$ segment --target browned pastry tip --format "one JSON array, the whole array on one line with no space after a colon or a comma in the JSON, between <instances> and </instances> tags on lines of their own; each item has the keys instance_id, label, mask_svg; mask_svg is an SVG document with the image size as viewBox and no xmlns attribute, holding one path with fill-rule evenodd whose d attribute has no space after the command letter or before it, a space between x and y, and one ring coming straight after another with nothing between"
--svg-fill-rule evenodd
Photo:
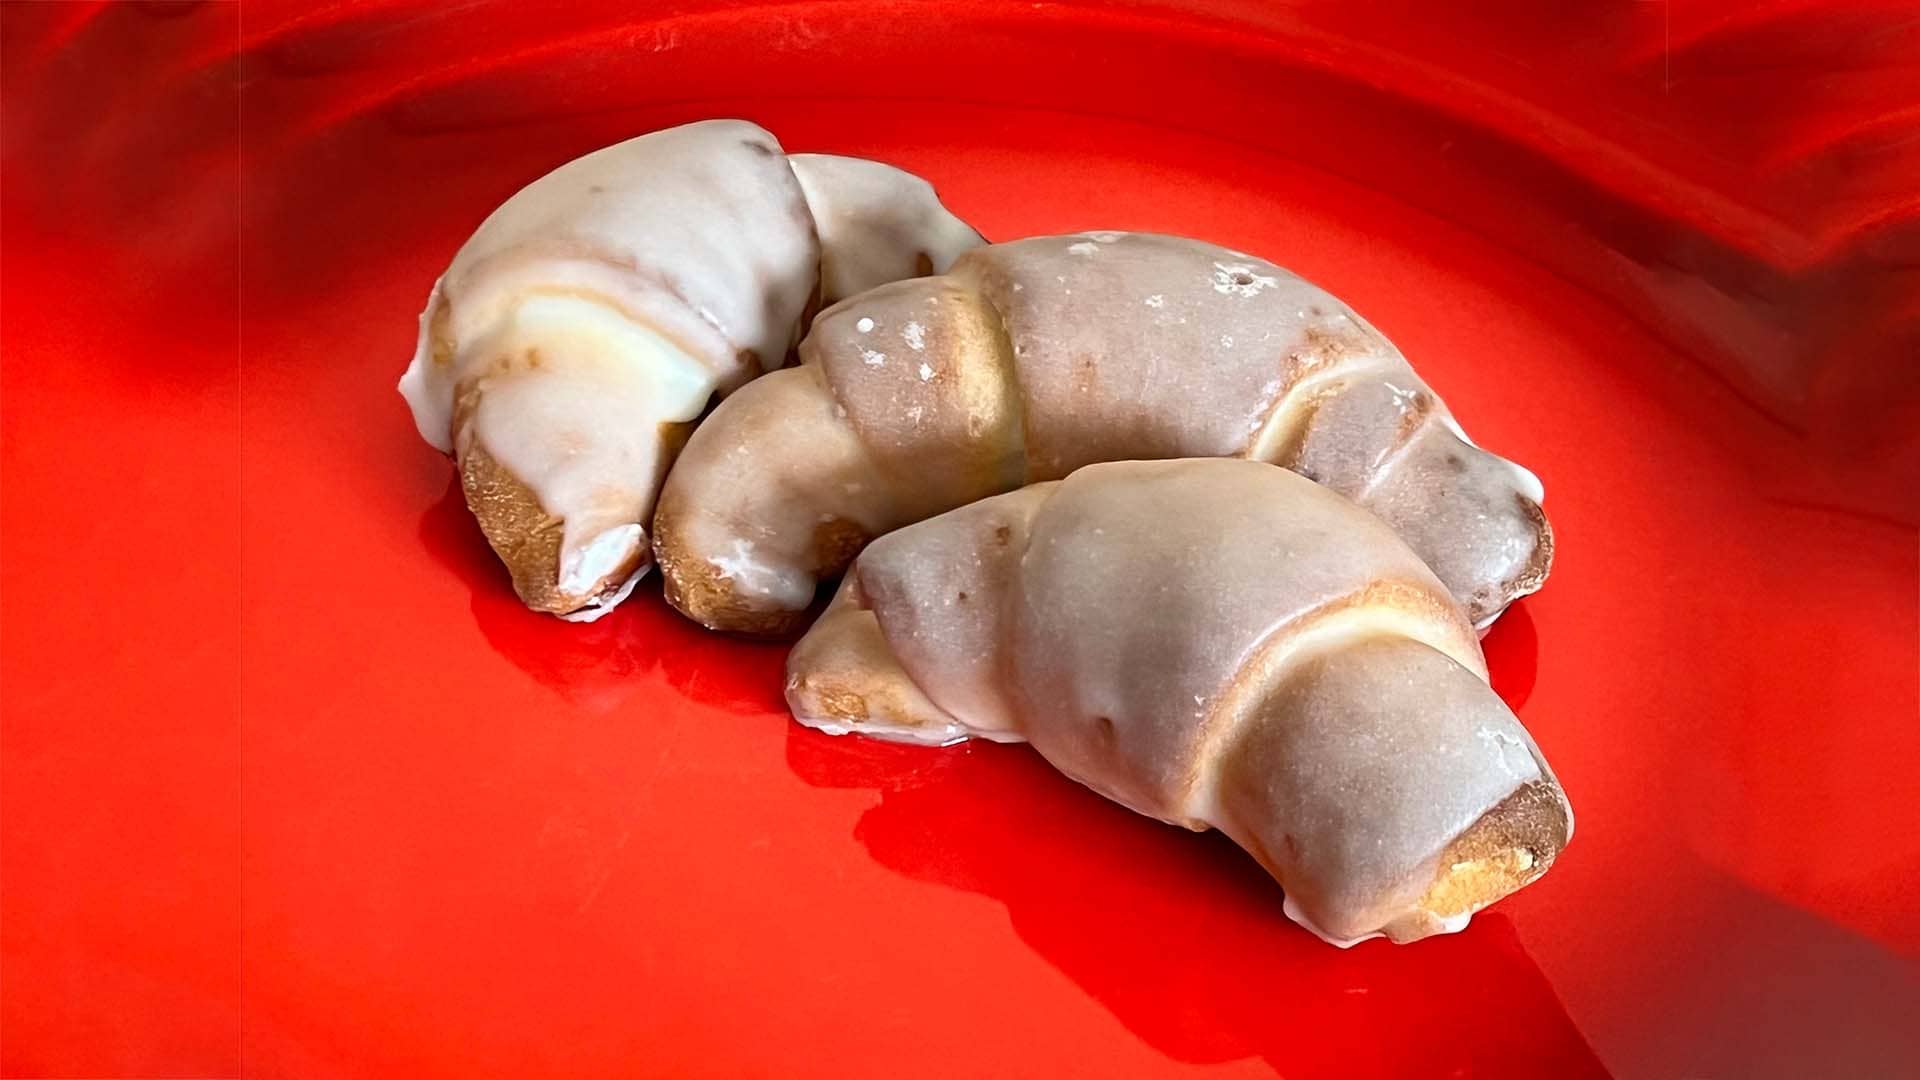
<instances>
[{"instance_id":1,"label":"browned pastry tip","mask_svg":"<svg viewBox=\"0 0 1920 1080\"><path fill-rule=\"evenodd\" d=\"M1523 494L1515 495L1523 513L1533 525L1536 541L1529 560L1509 588L1508 602L1539 590L1550 573L1555 553L1555 534L1541 504Z\"/></svg>"},{"instance_id":2,"label":"browned pastry tip","mask_svg":"<svg viewBox=\"0 0 1920 1080\"><path fill-rule=\"evenodd\" d=\"M1517 507L1517 520L1525 523L1525 534L1513 539L1520 547L1506 573L1486 580L1469 590L1458 577L1452 584L1463 590L1460 597L1461 604L1476 627L1484 631L1492 620L1514 602L1539 590L1550 572L1554 555L1554 533L1540 504L1523 494L1515 493L1513 500Z\"/></svg>"},{"instance_id":3,"label":"browned pastry tip","mask_svg":"<svg viewBox=\"0 0 1920 1080\"><path fill-rule=\"evenodd\" d=\"M705 627L745 637L789 641L805 630L811 613L807 608L795 611L751 607L719 568L706 559L683 556L692 547L681 538L682 532L677 504L670 494L663 498L654 518L654 542L651 548L661 575L664 598L678 611Z\"/></svg>"},{"instance_id":4,"label":"browned pastry tip","mask_svg":"<svg viewBox=\"0 0 1920 1080\"><path fill-rule=\"evenodd\" d=\"M508 570L516 593L530 609L563 616L586 609L612 594L651 558L651 547L643 532L632 556L614 568L602 590L582 596L561 590L558 578L565 519L548 512L532 489L474 439L455 451L465 501L491 547ZM480 399L480 383L471 379L456 390L453 415L455 430L468 430ZM683 440L693 425L661 425L664 437Z\"/></svg>"},{"instance_id":5,"label":"browned pastry tip","mask_svg":"<svg viewBox=\"0 0 1920 1080\"><path fill-rule=\"evenodd\" d=\"M1470 914L1531 883L1544 874L1564 848L1571 835L1571 820L1563 793L1551 779L1527 782L1473 823L1442 852L1434 880L1417 906L1441 919Z\"/></svg>"},{"instance_id":6,"label":"browned pastry tip","mask_svg":"<svg viewBox=\"0 0 1920 1080\"><path fill-rule=\"evenodd\" d=\"M785 692L790 709L813 726L838 733L859 732L875 736L930 741L915 733L942 733L942 737L957 737L961 727L952 716L932 703L900 665L872 612L856 603L857 580L850 577L835 601L795 647L789 659Z\"/></svg>"},{"instance_id":7,"label":"browned pastry tip","mask_svg":"<svg viewBox=\"0 0 1920 1080\"><path fill-rule=\"evenodd\" d=\"M459 457L459 470L466 501L489 544L510 572L515 592L529 608L558 615L568 614L590 605L598 597L569 595L558 589L557 572L564 520L546 512L530 489L482 448L474 444ZM623 580L634 571L648 549L642 544L628 564L621 567L614 580Z\"/></svg>"},{"instance_id":8,"label":"browned pastry tip","mask_svg":"<svg viewBox=\"0 0 1920 1080\"><path fill-rule=\"evenodd\" d=\"M816 727L836 725L871 734L884 734L895 728L935 728L950 720L930 704L910 680L889 677L887 673L864 669L850 661L829 665L789 678L785 691L794 708L805 711Z\"/></svg>"}]
</instances>

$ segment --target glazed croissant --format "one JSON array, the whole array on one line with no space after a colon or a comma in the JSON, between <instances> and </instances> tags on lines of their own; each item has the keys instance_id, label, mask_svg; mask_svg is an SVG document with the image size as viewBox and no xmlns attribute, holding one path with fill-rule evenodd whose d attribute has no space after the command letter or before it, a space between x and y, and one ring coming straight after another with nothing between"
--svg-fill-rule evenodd
<instances>
[{"instance_id":1,"label":"glazed croissant","mask_svg":"<svg viewBox=\"0 0 1920 1080\"><path fill-rule=\"evenodd\" d=\"M1474 628L1432 571L1383 523L1331 490L1260 462L1198 459L1090 465L1061 480L990 498L881 537L862 553L823 617L791 651L786 695L795 717L815 728L939 744L969 737L1029 741L1058 770L1138 812L1193 829L1219 828L1255 857L1284 887L1289 916L1341 945L1379 933L1401 942L1459 929L1473 912L1540 877L1572 836L1572 810L1532 739L1490 687Z\"/></svg>"},{"instance_id":2,"label":"glazed croissant","mask_svg":"<svg viewBox=\"0 0 1920 1080\"><path fill-rule=\"evenodd\" d=\"M974 231L945 210L926 181L879 163L821 155L786 155L771 134L748 122L723 120L692 124L631 139L565 164L515 194L484 221L434 287L421 319L418 349L400 385L425 440L456 458L468 504L526 604L538 610L591 617L621 600L651 560L644 528L670 458L712 397L784 363L811 307L896 279L945 269L959 253L982 242Z\"/></svg>"},{"instance_id":3,"label":"glazed croissant","mask_svg":"<svg viewBox=\"0 0 1920 1080\"><path fill-rule=\"evenodd\" d=\"M1147 234L1096 232L999 244L967 252L944 276L890 284L845 301L820 315L799 350L804 365L760 380L722 404L693 436L666 484L655 521L656 553L671 603L711 628L777 635L797 630L821 577L831 577L874 536L984 496L1059 477L1093 461L1203 456L1243 457L1284 465L1354 499L1396 528L1483 627L1514 599L1540 587L1553 550L1538 481L1526 469L1476 448L1392 344L1327 292L1268 262L1199 241Z\"/></svg>"}]
</instances>

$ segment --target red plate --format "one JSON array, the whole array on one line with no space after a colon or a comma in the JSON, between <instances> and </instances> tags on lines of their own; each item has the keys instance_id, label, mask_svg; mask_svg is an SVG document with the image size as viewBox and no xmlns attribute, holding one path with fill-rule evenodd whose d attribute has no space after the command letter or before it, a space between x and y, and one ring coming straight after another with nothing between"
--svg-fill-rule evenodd
<instances>
[{"instance_id":1,"label":"red plate","mask_svg":"<svg viewBox=\"0 0 1920 1080\"><path fill-rule=\"evenodd\" d=\"M4 5L4 919L3 1072L8 1076L1176 1075L1911 1075L1920 1065L1917 531L1920 515L1920 38L1908 1L1485 6L1443 18L1423 4L719 2ZM519 185L579 152L649 129L712 115L757 119L793 148L873 155L921 172L992 238L1101 226L1198 234L1276 258L1346 297L1401 345L1479 439L1542 475L1561 551L1553 579L1487 638L1496 682L1554 761L1580 814L1580 833L1552 875L1447 940L1330 950L1281 917L1278 891L1230 844L1161 827L1090 796L1017 747L913 749L819 736L786 721L779 696L782 650L716 638L675 619L652 591L591 627L524 613L394 391L428 284L481 215Z\"/></svg>"}]
</instances>

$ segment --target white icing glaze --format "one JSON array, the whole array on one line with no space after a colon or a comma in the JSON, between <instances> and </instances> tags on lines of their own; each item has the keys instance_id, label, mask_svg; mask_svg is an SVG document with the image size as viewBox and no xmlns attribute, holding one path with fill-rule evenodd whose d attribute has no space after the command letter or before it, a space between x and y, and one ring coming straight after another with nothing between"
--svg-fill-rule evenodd
<instances>
[{"instance_id":1,"label":"white icing glaze","mask_svg":"<svg viewBox=\"0 0 1920 1080\"><path fill-rule=\"evenodd\" d=\"M717 382L710 371L684 349L646 325L627 318L604 304L576 297L532 295L517 308L513 317L514 331L525 342L558 351L561 355L600 356L617 369L630 370L646 383L662 421L678 422L698 417Z\"/></svg>"},{"instance_id":2,"label":"white icing glaze","mask_svg":"<svg viewBox=\"0 0 1920 1080\"><path fill-rule=\"evenodd\" d=\"M735 539L727 552L710 558L710 563L717 575L729 581L741 594L792 607L803 607L813 599L813 582L758 557L752 540Z\"/></svg>"},{"instance_id":3,"label":"white icing glaze","mask_svg":"<svg viewBox=\"0 0 1920 1080\"><path fill-rule=\"evenodd\" d=\"M1524 466L1509 459L1505 459L1512 468L1522 491L1537 504L1544 504L1544 485L1536 474Z\"/></svg>"},{"instance_id":4,"label":"white icing glaze","mask_svg":"<svg viewBox=\"0 0 1920 1080\"><path fill-rule=\"evenodd\" d=\"M1477 646L1451 628L1411 611L1375 606L1336 611L1314 620L1310 625L1289 635L1281 647L1265 652L1259 663L1263 671L1256 673L1243 664L1234 671L1237 678L1256 688L1262 680L1248 677L1255 673L1270 681L1273 672L1283 671L1298 658L1340 652L1343 648L1385 635L1420 641L1485 679L1485 661ZM1225 821L1216 774L1201 773L1183 804L1173 808L1173 817L1209 821ZM1207 743L1196 751L1200 757L1212 756L1212 747L1232 742L1238 726L1254 719L1244 711L1229 715L1207 733ZM1203 704L1206 699L1196 694L1196 704ZM1283 557L1293 559L1291 547ZM1198 709L1201 719L1209 713Z\"/></svg>"},{"instance_id":5,"label":"white icing glaze","mask_svg":"<svg viewBox=\"0 0 1920 1080\"><path fill-rule=\"evenodd\" d=\"M1016 733L1000 731L974 731L959 723L915 726L868 722L856 724L834 717L817 716L803 711L795 711L793 715L802 725L832 736L855 734L884 741L935 747L951 746L976 738L1003 743L1020 743L1026 740Z\"/></svg>"},{"instance_id":6,"label":"white icing glaze","mask_svg":"<svg viewBox=\"0 0 1920 1080\"><path fill-rule=\"evenodd\" d=\"M1264 384L1251 419L1257 433L1249 440L1247 456L1255 460L1272 460L1278 455L1278 449L1290 443L1311 419L1317 394L1331 386L1397 369L1390 356L1360 360L1302 378L1290 386L1277 379Z\"/></svg>"},{"instance_id":7,"label":"white icing glaze","mask_svg":"<svg viewBox=\"0 0 1920 1080\"><path fill-rule=\"evenodd\" d=\"M1296 903L1290 894L1283 899L1282 911L1288 919L1310 932L1323 941L1342 949L1348 949L1364 941L1385 937L1384 933L1377 931L1356 937L1346 938L1335 936L1318 926Z\"/></svg>"},{"instance_id":8,"label":"white icing glaze","mask_svg":"<svg viewBox=\"0 0 1920 1080\"><path fill-rule=\"evenodd\" d=\"M777 364L795 337L797 320L813 286L818 249L800 191L773 137L753 124L721 119L640 136L572 160L521 190L490 215L456 256L444 279L454 341L464 350L531 293L560 290L596 293L625 315L682 344L727 387L753 374L738 353L751 349L766 365Z\"/></svg>"},{"instance_id":9,"label":"white icing glaze","mask_svg":"<svg viewBox=\"0 0 1920 1080\"><path fill-rule=\"evenodd\" d=\"M752 358L777 363L790 345L813 283L819 254L801 192L772 136L744 121L711 121L641 136L571 161L522 189L493 212L461 249L430 295L415 356L400 386L424 438L443 451L479 447L528 488L547 512L564 519L559 588L584 599L611 584L586 570L618 570L611 554L635 546L666 463L661 425L694 419L714 392L736 385L756 372ZM478 403L460 432L449 431L457 387L475 384ZM452 354L433 355L436 326Z\"/></svg>"},{"instance_id":10,"label":"white icing glaze","mask_svg":"<svg viewBox=\"0 0 1920 1080\"><path fill-rule=\"evenodd\" d=\"M453 366L432 363L431 318L441 300L444 276L435 280L426 305L420 313L416 351L397 388L407 403L421 437L443 453L452 453Z\"/></svg>"},{"instance_id":11,"label":"white icing glaze","mask_svg":"<svg viewBox=\"0 0 1920 1080\"><path fill-rule=\"evenodd\" d=\"M1287 918L1327 943L1344 950L1367 941L1387 937L1384 931L1375 931L1353 937L1342 937L1332 934L1315 923L1288 895L1283 901L1282 910ZM1469 911L1446 917L1429 916L1422 921L1422 936L1459 933L1469 925L1473 912Z\"/></svg>"},{"instance_id":12,"label":"white icing glaze","mask_svg":"<svg viewBox=\"0 0 1920 1080\"><path fill-rule=\"evenodd\" d=\"M577 297L535 295L525 299L487 341L486 355L519 357L508 370L478 375L479 403L455 442L462 451L476 440L499 464L529 487L547 510L564 519L559 567L560 587L570 595L589 597L604 587L625 556L644 539L639 525L651 507L653 490L666 464L659 425L697 418L715 384L708 371L664 337L594 301ZM587 576L586 548L601 544L591 564L601 573ZM539 358L537 368L524 359L530 351Z\"/></svg>"},{"instance_id":13,"label":"white icing glaze","mask_svg":"<svg viewBox=\"0 0 1920 1080\"><path fill-rule=\"evenodd\" d=\"M638 524L628 524L609 529L563 557L559 577L559 588L574 594L585 594L609 576L632 555L642 539L643 533Z\"/></svg>"},{"instance_id":14,"label":"white icing glaze","mask_svg":"<svg viewBox=\"0 0 1920 1080\"><path fill-rule=\"evenodd\" d=\"M1252 264L1246 263L1231 264L1215 262L1211 283L1215 292L1247 298L1253 297L1277 284L1278 278L1273 275L1260 274Z\"/></svg>"},{"instance_id":15,"label":"white icing glaze","mask_svg":"<svg viewBox=\"0 0 1920 1080\"><path fill-rule=\"evenodd\" d=\"M1430 570L1380 521L1325 488L1283 470L1245 461L1212 459L1092 464L1056 484L1039 484L977 502L885 535L866 548L842 592L789 659L789 702L807 723L943 743L956 734L1020 733L1061 773L1140 813L1191 828L1216 827L1259 857L1290 891L1288 916L1343 948L1378 932L1401 941L1463 928L1467 914L1441 918L1420 907L1436 872L1435 857L1516 792L1553 779L1523 726L1486 683L1485 663L1462 613ZM835 686L857 692L871 708L899 708L903 715L815 716ZM866 619L885 644L850 633Z\"/></svg>"},{"instance_id":16,"label":"white icing glaze","mask_svg":"<svg viewBox=\"0 0 1920 1080\"><path fill-rule=\"evenodd\" d=\"M963 725L951 724L915 727L870 723L856 724L837 718L816 715L796 710L793 717L802 725L832 736L856 734L884 741L937 747L953 745L965 741L970 737Z\"/></svg>"},{"instance_id":17,"label":"white icing glaze","mask_svg":"<svg viewBox=\"0 0 1920 1080\"><path fill-rule=\"evenodd\" d=\"M612 593L597 597L585 607L558 616L568 622L591 623L600 619L629 597L638 583L651 567L651 562L644 562Z\"/></svg>"},{"instance_id":18,"label":"white icing glaze","mask_svg":"<svg viewBox=\"0 0 1920 1080\"><path fill-rule=\"evenodd\" d=\"M942 207L930 183L895 167L863 159L819 154L794 154L788 159L814 217L823 251L822 294L829 303L892 281L913 277L921 272L919 260L924 255L934 273L944 273L959 255L983 242L976 232Z\"/></svg>"},{"instance_id":19,"label":"white icing glaze","mask_svg":"<svg viewBox=\"0 0 1920 1080\"><path fill-rule=\"evenodd\" d=\"M446 453L482 449L564 524L556 585L561 593L586 599L604 594L643 536L669 452L662 426L696 419L711 398L784 361L825 263L828 289L864 288L921 271L923 255L939 270L980 238L941 207L927 182L880 163L807 155L792 164L771 135L745 121L716 120L655 132L587 154L532 182L496 209L462 247L430 293L413 358L399 385L423 438ZM453 431L455 394L468 385L479 391L460 431Z\"/></svg>"},{"instance_id":20,"label":"white icing glaze","mask_svg":"<svg viewBox=\"0 0 1920 1080\"><path fill-rule=\"evenodd\" d=\"M809 365L830 373L816 391L832 399L831 428L850 431L869 453L817 455L811 447L828 436L722 406L695 436L668 485L689 514L725 524L681 554L690 565L741 529L760 535L809 535L821 514L880 521L881 532L1019 483L1059 477L1091 462L1208 456L1249 457L1289 467L1359 502L1394 527L1479 621L1543 579L1551 536L1526 497L1539 491L1532 475L1457 438L1444 404L1393 345L1327 292L1278 266L1198 241L1148 234L1024 238L967 252L946 275L884 286L821 313L801 349ZM720 479L697 459L742 440L781 466ZM718 604L694 617L722 626L748 603ZM839 496L846 482L871 478L881 490L858 501ZM793 544L786 557L812 561L814 548ZM794 572L831 574L838 566L800 566ZM1018 412L1017 425L986 421Z\"/></svg>"},{"instance_id":21,"label":"white icing glaze","mask_svg":"<svg viewBox=\"0 0 1920 1080\"><path fill-rule=\"evenodd\" d=\"M1520 491L1535 503L1544 505L1544 486L1536 474L1516 461L1502 458L1514 473ZM1476 443L1469 437L1450 413L1441 408L1437 415L1438 420L1457 438L1467 445L1477 447ZM1490 625L1493 619L1489 618L1481 625Z\"/></svg>"}]
</instances>

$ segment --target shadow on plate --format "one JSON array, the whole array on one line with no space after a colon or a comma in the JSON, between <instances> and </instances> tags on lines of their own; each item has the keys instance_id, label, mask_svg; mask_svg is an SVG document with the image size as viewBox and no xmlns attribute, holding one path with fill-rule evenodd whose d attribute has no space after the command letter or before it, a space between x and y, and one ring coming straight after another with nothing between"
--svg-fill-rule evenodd
<instances>
[{"instance_id":1,"label":"shadow on plate","mask_svg":"<svg viewBox=\"0 0 1920 1080\"><path fill-rule=\"evenodd\" d=\"M782 690L786 645L738 639L711 633L680 616L664 603L655 580L643 581L630 600L593 623L573 623L529 612L513 593L509 580L465 506L458 479L450 479L446 492L421 516L419 538L432 557L471 587L474 619L488 643L517 667L571 703L606 713L653 685L645 676L656 668L674 690L701 703L738 712L785 712Z\"/></svg>"},{"instance_id":2,"label":"shadow on plate","mask_svg":"<svg viewBox=\"0 0 1920 1080\"><path fill-rule=\"evenodd\" d=\"M1131 814L1062 779L1024 747L964 746L937 750L826 736L792 724L786 754L795 773L815 788L874 788L881 800L859 820L855 835L882 865L911 877L989 895L1005 904L1019 936L1158 1050L1182 1062L1219 1062L1259 1056L1290 1076L1431 1073L1605 1075L1504 916L1486 913L1465 933L1405 949L1371 943L1343 952L1320 943L1283 918L1277 890L1256 865L1215 833L1196 837ZM490 646L572 704L609 713L652 681L643 676L657 668L668 684L697 702L735 711L784 714L781 689L786 647L711 634L678 616L648 588L597 623L575 624L531 615L520 605L453 482L421 518L420 539L433 557L470 585L475 620ZM1510 611L1485 639L1497 686L1516 707L1532 688L1536 637L1523 605Z\"/></svg>"},{"instance_id":3,"label":"shadow on plate","mask_svg":"<svg viewBox=\"0 0 1920 1080\"><path fill-rule=\"evenodd\" d=\"M979 893L1003 903L1019 937L1156 1049L1179 1062L1212 1063L1259 1057L1288 1077L1397 1075L1604 1076L1605 1070L1516 936L1511 923L1496 911L1483 914L1465 932L1405 948L1372 941L1343 952L1316 940L1283 917L1280 892L1253 862L1218 834L1193 835L1138 817L1061 778L1026 747L969 744L938 750L827 736L795 725L786 744L789 764L805 782L823 788L876 788L881 800L858 821L855 836L881 864L910 877Z\"/></svg>"}]
</instances>

